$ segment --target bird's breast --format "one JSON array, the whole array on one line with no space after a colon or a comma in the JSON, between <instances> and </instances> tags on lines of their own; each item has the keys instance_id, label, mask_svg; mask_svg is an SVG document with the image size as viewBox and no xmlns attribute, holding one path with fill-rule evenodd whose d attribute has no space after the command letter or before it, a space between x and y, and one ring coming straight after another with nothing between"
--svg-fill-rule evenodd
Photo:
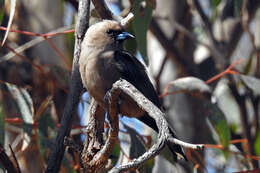
<instances>
[{"instance_id":1,"label":"bird's breast","mask_svg":"<svg viewBox=\"0 0 260 173\"><path fill-rule=\"evenodd\" d=\"M115 67L115 63L113 61L113 57L107 58L106 56L105 58L101 55L97 55L97 57L93 58L89 58L87 63L86 64L85 74L87 79L85 83L87 89L91 96L95 98L101 105L105 105L104 101L104 97L107 92L107 91L111 89L114 82L115 82L120 78L120 74Z\"/></svg>"},{"instance_id":2,"label":"bird's breast","mask_svg":"<svg viewBox=\"0 0 260 173\"><path fill-rule=\"evenodd\" d=\"M102 107L106 108L106 104L104 101L104 97L107 92L111 89L113 84L122 77L119 67L114 57L113 52L106 52L96 55L90 56L86 59L84 63L80 63L81 74L83 82L89 93ZM122 93L119 97L120 101L120 114L125 115L132 117L140 117L144 113L134 101L126 94Z\"/></svg>"}]
</instances>

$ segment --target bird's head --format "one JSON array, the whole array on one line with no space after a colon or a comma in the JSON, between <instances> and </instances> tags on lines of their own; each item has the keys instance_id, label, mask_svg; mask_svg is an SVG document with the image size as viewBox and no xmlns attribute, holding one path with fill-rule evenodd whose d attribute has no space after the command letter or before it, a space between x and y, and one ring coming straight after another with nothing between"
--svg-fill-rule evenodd
<instances>
[{"instance_id":1,"label":"bird's head","mask_svg":"<svg viewBox=\"0 0 260 173\"><path fill-rule=\"evenodd\" d=\"M94 46L112 48L118 47L122 47L122 45L123 41L130 38L134 38L134 36L125 31L123 27L121 26L119 22L114 21L110 20L102 20L104 21L95 24L90 27L87 31L85 37L85 43L89 46Z\"/></svg>"}]
</instances>

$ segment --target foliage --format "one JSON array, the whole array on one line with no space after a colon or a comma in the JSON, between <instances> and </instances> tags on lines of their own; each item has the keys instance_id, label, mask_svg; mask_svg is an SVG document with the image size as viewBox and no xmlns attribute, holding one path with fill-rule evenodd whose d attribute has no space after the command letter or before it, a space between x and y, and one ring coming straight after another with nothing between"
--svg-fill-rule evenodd
<instances>
[{"instance_id":1,"label":"foliage","mask_svg":"<svg viewBox=\"0 0 260 173\"><path fill-rule=\"evenodd\" d=\"M225 1L221 0L197 1L182 1L177 8L178 0L169 0L164 2L152 0L130 0L128 4L120 0L108 3L111 9L115 8L123 11L133 11L135 18L127 30L135 35L136 39L126 43L126 47L131 53L142 57L145 63L158 68L157 72L153 73L157 90L161 93L160 97L171 124L175 127L179 138L192 142L205 144L205 150L201 152L185 149L189 162L178 164L169 158L169 151L165 150L160 154L169 161L163 161L156 158L149 161L137 170L137 172L150 172L157 167L157 171L175 169L181 172L192 172L210 170L214 172L237 171L250 171L255 172L259 170L260 150L260 114L259 110L260 96L260 51L257 41L260 30L256 27L251 27L252 23L259 21L259 17L255 14L260 5L259 0L246 1L242 0L235 0ZM16 15L29 9L21 9L23 2L0 0L0 24L4 24L8 27L1 26L1 43L5 45L0 48L0 143L5 146L10 143L15 153L22 172L41 172L46 164L56 136L68 92L68 86L70 67L74 45L74 30L64 30L46 34L39 30L30 30L34 28L27 22L26 27L21 23L31 20L28 16ZM149 133L148 128L135 120L122 120L118 142L114 147L111 157L113 165L124 164L144 153L153 143L153 133ZM85 139L81 130L85 128L86 111L89 101L87 97L80 100L83 106L79 108L78 114L84 115L75 117L70 135L71 139L75 142L75 146L68 146L60 172L80 172L81 162L80 154L71 148L77 146L82 147ZM54 59L54 56L48 56L51 51L58 57L57 64L46 63L37 56L45 53L48 59ZM77 7L77 2L64 0L59 6L73 5L71 7ZM174 9L162 11L161 3L167 3ZM97 13L89 19L91 24L96 22ZM55 38L66 36L62 41L55 41ZM200 63L196 61L197 56L195 52L199 52ZM39 20L35 20L45 26L45 20ZM48 51L42 52L39 48L47 47ZM34 157L26 157L27 153L37 155ZM28 170L30 166L35 167L37 171ZM203 54L201 48L205 48L207 53ZM47 45L39 45L43 40ZM209 80L205 81L205 76L210 76ZM31 38L36 40L27 44ZM195 2L202 6L202 11ZM188 116L187 120L180 121ZM243 62L238 60L243 57ZM174 69L168 64L173 64ZM1 170L4 166L0 163ZM64 13L68 12L65 7ZM60 62L68 65L63 66ZM75 22L72 18L71 24ZM159 43L158 47L153 45ZM106 132L109 127L105 127ZM10 149L5 148L6 152Z\"/></svg>"}]
</instances>

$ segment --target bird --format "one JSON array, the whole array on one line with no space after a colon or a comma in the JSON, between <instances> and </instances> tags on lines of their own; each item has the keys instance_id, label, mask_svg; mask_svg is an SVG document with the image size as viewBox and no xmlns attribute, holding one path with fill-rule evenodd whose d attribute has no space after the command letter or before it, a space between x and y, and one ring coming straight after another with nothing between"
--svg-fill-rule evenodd
<instances>
[{"instance_id":1,"label":"bird","mask_svg":"<svg viewBox=\"0 0 260 173\"><path fill-rule=\"evenodd\" d=\"M107 110L106 96L107 92L111 89L113 84L120 79L123 79L129 82L157 107L162 110L162 106L159 97L148 75L145 65L124 49L123 44L125 40L134 38L134 36L125 31L124 27L121 26L119 22L112 20L104 20L95 24L91 25L85 34L81 47L81 52L79 60L79 70L83 84L91 97L95 99L100 106ZM138 106L136 102L125 93L121 93L120 96L119 113L122 115L136 118L153 129L158 133L158 128L154 119L150 117L147 113ZM168 143L167 144L173 155L174 160L181 158L187 159L181 146L176 144ZM174 138L177 138L172 128L168 128L171 134Z\"/></svg>"}]
</instances>

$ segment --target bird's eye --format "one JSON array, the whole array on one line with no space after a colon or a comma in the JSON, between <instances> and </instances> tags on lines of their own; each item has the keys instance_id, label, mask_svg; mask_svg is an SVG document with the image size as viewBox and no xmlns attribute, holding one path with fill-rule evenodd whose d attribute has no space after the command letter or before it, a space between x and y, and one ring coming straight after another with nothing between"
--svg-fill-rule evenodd
<instances>
[{"instance_id":1,"label":"bird's eye","mask_svg":"<svg viewBox=\"0 0 260 173\"><path fill-rule=\"evenodd\" d=\"M109 30L108 29L106 33L110 36L113 37L114 37L121 33L123 31L110 29Z\"/></svg>"},{"instance_id":2,"label":"bird's eye","mask_svg":"<svg viewBox=\"0 0 260 173\"><path fill-rule=\"evenodd\" d=\"M112 35L113 34L113 30L109 29L109 31L108 29L106 33L109 35Z\"/></svg>"}]
</instances>

